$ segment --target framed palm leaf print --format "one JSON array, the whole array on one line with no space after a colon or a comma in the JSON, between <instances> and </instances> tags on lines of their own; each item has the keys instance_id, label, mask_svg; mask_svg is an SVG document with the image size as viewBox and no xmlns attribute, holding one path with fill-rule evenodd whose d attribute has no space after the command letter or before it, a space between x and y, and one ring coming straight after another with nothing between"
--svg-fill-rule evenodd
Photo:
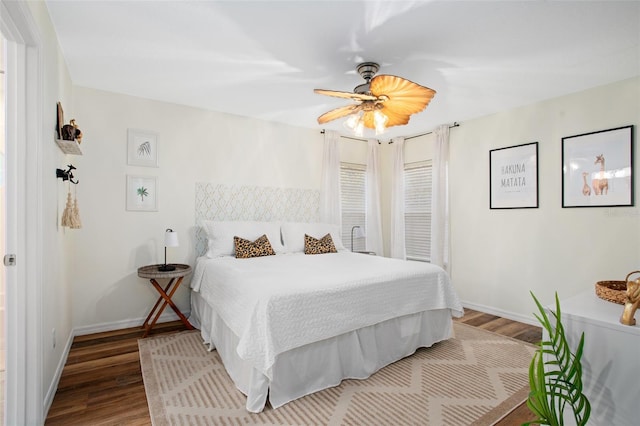
<instances>
[{"instance_id":1,"label":"framed palm leaf print","mask_svg":"<svg viewBox=\"0 0 640 426\"><path fill-rule=\"evenodd\" d=\"M145 176L127 175L126 190L126 210L131 211L158 211L158 190L157 177L153 176Z\"/></svg>"}]
</instances>

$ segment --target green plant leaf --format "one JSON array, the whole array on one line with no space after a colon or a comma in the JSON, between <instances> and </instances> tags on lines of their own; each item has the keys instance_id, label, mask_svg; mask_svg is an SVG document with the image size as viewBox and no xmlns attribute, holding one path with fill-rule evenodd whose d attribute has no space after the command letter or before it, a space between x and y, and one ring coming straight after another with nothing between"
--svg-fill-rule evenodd
<instances>
[{"instance_id":1,"label":"green plant leaf","mask_svg":"<svg viewBox=\"0 0 640 426\"><path fill-rule=\"evenodd\" d=\"M529 370L529 380L531 391L526 405L539 418L525 425L535 424L559 426L564 424L564 415L571 411L578 426L586 425L590 415L591 409L588 399L583 393L581 360L584 348L584 333L582 334L576 349L573 353L566 339L558 293L555 294L555 312L548 314L535 295L530 292L539 312L534 314L549 338L540 342L539 347L531 362Z\"/></svg>"}]
</instances>

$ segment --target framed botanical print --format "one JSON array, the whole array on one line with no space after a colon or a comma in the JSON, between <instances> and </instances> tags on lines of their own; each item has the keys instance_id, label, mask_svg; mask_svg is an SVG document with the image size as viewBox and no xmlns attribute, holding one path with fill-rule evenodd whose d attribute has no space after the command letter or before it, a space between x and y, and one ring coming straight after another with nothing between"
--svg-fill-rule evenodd
<instances>
[{"instance_id":1,"label":"framed botanical print","mask_svg":"<svg viewBox=\"0 0 640 426\"><path fill-rule=\"evenodd\" d=\"M158 211L158 190L157 177L153 176L145 176L127 175L126 190L126 210L131 211Z\"/></svg>"},{"instance_id":2,"label":"framed botanical print","mask_svg":"<svg viewBox=\"0 0 640 426\"><path fill-rule=\"evenodd\" d=\"M128 150L127 161L128 165L137 166L154 167L158 167L158 145L157 134L152 132L134 129L128 129Z\"/></svg>"}]
</instances>

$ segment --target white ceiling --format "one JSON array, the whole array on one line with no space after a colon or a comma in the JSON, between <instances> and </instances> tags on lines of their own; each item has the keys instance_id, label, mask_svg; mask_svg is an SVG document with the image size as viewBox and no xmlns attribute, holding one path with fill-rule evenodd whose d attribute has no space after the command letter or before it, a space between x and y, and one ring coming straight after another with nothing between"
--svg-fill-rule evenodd
<instances>
[{"instance_id":1,"label":"white ceiling","mask_svg":"<svg viewBox=\"0 0 640 426\"><path fill-rule=\"evenodd\" d=\"M313 88L349 91L364 81L354 72L358 62L374 61L382 65L379 74L397 75L434 89L438 93L424 112L414 115L407 126L391 128L385 138L400 135L409 136L434 129L439 124L465 120L640 75L640 2L586 1L332 1L82 1L46 0L73 83L77 85L305 127L342 129L341 119L321 127L315 119L325 111L348 104L348 100L313 94Z\"/></svg>"}]
</instances>

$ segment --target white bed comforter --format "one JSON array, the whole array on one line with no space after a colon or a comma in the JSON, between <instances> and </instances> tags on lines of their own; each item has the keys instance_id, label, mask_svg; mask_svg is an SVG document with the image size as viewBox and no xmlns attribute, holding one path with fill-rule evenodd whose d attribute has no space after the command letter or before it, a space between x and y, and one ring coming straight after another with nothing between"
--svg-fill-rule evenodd
<instances>
[{"instance_id":1,"label":"white bed comforter","mask_svg":"<svg viewBox=\"0 0 640 426\"><path fill-rule=\"evenodd\" d=\"M271 370L277 355L285 351L397 317L434 309L451 309L453 316L462 316L463 309L445 271L435 265L346 252L319 255L285 254L247 259L237 259L233 257L199 258L191 282L191 288L202 296L240 340L237 350L239 357L247 361L271 380Z\"/></svg>"}]
</instances>

